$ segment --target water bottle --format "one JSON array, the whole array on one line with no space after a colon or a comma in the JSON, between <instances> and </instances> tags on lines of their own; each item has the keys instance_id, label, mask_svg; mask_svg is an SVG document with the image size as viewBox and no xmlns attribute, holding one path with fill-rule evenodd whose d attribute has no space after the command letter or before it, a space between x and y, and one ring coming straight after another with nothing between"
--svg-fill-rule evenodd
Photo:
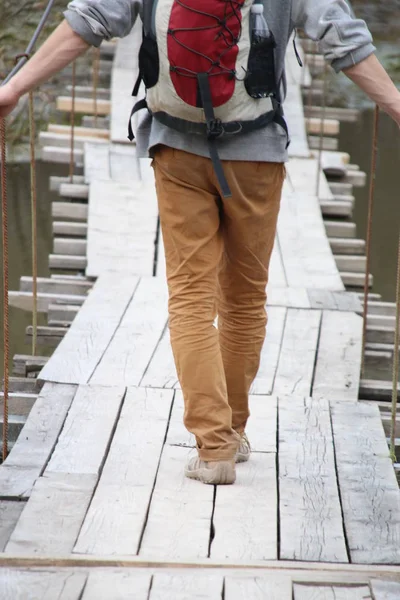
<instances>
[{"instance_id":1,"label":"water bottle","mask_svg":"<svg viewBox=\"0 0 400 600\"><path fill-rule=\"evenodd\" d=\"M254 3L251 7L252 29L252 44L257 44L270 37L270 31L267 23L264 16L264 8L263 4L259 3Z\"/></svg>"},{"instance_id":2,"label":"water bottle","mask_svg":"<svg viewBox=\"0 0 400 600\"><path fill-rule=\"evenodd\" d=\"M251 44L247 72L245 80L245 86L248 94L254 99L264 98L275 95L277 87L275 76L275 72L274 49L276 45L272 31L270 29L264 16L264 6L260 3L254 3L251 7Z\"/></svg>"}]
</instances>

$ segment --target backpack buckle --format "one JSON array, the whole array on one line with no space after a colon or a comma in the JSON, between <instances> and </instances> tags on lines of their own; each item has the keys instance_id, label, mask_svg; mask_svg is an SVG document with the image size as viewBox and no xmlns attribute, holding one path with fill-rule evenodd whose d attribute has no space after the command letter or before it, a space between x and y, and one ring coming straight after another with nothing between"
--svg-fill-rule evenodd
<instances>
[{"instance_id":1,"label":"backpack buckle","mask_svg":"<svg viewBox=\"0 0 400 600\"><path fill-rule=\"evenodd\" d=\"M216 139L220 137L224 134L224 127L223 127L221 119L212 119L214 120L207 121L206 126L207 124L207 135L208 139Z\"/></svg>"}]
</instances>

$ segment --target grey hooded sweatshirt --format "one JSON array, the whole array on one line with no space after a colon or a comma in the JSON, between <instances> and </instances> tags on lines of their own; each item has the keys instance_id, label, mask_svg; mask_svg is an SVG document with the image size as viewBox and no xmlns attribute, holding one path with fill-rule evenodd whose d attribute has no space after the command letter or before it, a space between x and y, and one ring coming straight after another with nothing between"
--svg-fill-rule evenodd
<instances>
[{"instance_id":1,"label":"grey hooded sweatshirt","mask_svg":"<svg viewBox=\"0 0 400 600\"><path fill-rule=\"evenodd\" d=\"M287 46L292 33L297 28L303 29L310 38L318 42L319 50L336 72L360 62L374 52L372 37L364 21L355 18L353 12L345 0L263 0L265 17L274 34L277 45L275 57L277 78L284 81L284 62ZM141 11L142 0L73 0L64 15L72 29L88 43L98 47L104 39L109 39L128 35ZM273 123L264 128L250 133L217 140L221 159L259 161L283 162L287 160L287 136L279 125ZM156 145L161 144L203 156L209 156L207 140L201 136L188 136L163 125L147 114L142 119L136 132L137 152L140 157L152 156L152 150Z\"/></svg>"}]
</instances>

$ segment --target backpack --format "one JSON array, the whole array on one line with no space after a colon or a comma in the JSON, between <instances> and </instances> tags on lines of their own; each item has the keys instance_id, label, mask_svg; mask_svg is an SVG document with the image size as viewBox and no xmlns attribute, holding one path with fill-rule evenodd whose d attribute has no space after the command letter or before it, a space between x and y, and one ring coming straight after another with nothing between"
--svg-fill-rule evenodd
<instances>
[{"instance_id":1,"label":"backpack","mask_svg":"<svg viewBox=\"0 0 400 600\"><path fill-rule=\"evenodd\" d=\"M140 109L147 108L156 120L180 132L191 135L202 135L207 138L210 155L224 197L231 196L218 153L217 142L219 138L253 131L274 122L282 126L287 134L287 128L280 101L279 86L275 76L274 49L276 45L273 33L260 40L254 41L253 4L258 0L143 0L143 38L139 53L139 74L132 95L137 97L142 80L146 89L146 99L137 102L132 110L131 117ZM128 139L134 139L130 120Z\"/></svg>"}]
</instances>

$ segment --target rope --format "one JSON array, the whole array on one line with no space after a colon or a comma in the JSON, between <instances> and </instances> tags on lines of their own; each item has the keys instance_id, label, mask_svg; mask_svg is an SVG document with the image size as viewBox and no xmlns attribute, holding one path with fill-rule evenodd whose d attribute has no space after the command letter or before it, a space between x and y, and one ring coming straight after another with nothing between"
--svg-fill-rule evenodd
<instances>
[{"instance_id":1,"label":"rope","mask_svg":"<svg viewBox=\"0 0 400 600\"><path fill-rule=\"evenodd\" d=\"M374 115L372 146L369 193L367 226L366 247L366 272L364 286L363 326L362 341L361 372L362 376L364 374L365 360L366 333L367 329L369 278L371 250L372 227L374 203L376 169L378 142L379 118L379 108L376 104Z\"/></svg>"},{"instance_id":2,"label":"rope","mask_svg":"<svg viewBox=\"0 0 400 600\"><path fill-rule=\"evenodd\" d=\"M397 392L399 369L399 349L400 325L399 321L400 317L400 234L399 232L397 265L396 292L396 317L394 343L393 367L392 380L392 410L391 421L390 444L390 454L393 462L396 462L395 444L397 405Z\"/></svg>"},{"instance_id":3,"label":"rope","mask_svg":"<svg viewBox=\"0 0 400 600\"><path fill-rule=\"evenodd\" d=\"M35 143L35 131L34 108L34 98L32 90L29 94L29 110L30 132L30 162L31 206L31 225L32 247L32 265L33 287L33 299L32 322L33 327L32 350L32 356L36 356L37 338L37 313L38 309L37 300L37 202L36 179Z\"/></svg>"},{"instance_id":4,"label":"rope","mask_svg":"<svg viewBox=\"0 0 400 600\"><path fill-rule=\"evenodd\" d=\"M6 136L6 122L3 117L0 121L1 168L1 193L2 215L2 238L3 260L3 333L4 355L4 409L3 432L3 442L2 455L3 461L7 458L8 452L8 406L9 384L9 314L8 293L9 289L8 274L9 270L8 249L8 222L7 199Z\"/></svg>"},{"instance_id":5,"label":"rope","mask_svg":"<svg viewBox=\"0 0 400 600\"><path fill-rule=\"evenodd\" d=\"M94 117L94 127L97 128L98 124L98 105L97 101L98 91L99 69L100 61L100 48L94 48L93 72L93 95Z\"/></svg>"},{"instance_id":6,"label":"rope","mask_svg":"<svg viewBox=\"0 0 400 600\"><path fill-rule=\"evenodd\" d=\"M321 178L322 153L323 149L323 140L325 120L326 110L327 84L328 79L327 74L327 65L325 64L323 76L323 88L322 103L321 124L319 136L318 162L317 165L316 188L316 195L319 199L320 184Z\"/></svg>"},{"instance_id":7,"label":"rope","mask_svg":"<svg viewBox=\"0 0 400 600\"><path fill-rule=\"evenodd\" d=\"M76 84L76 61L74 61L72 65L72 102L70 120L71 127L70 152L70 161L69 172L70 182L73 183L74 166L75 166L74 156L75 136L74 137L75 129L75 106Z\"/></svg>"}]
</instances>

